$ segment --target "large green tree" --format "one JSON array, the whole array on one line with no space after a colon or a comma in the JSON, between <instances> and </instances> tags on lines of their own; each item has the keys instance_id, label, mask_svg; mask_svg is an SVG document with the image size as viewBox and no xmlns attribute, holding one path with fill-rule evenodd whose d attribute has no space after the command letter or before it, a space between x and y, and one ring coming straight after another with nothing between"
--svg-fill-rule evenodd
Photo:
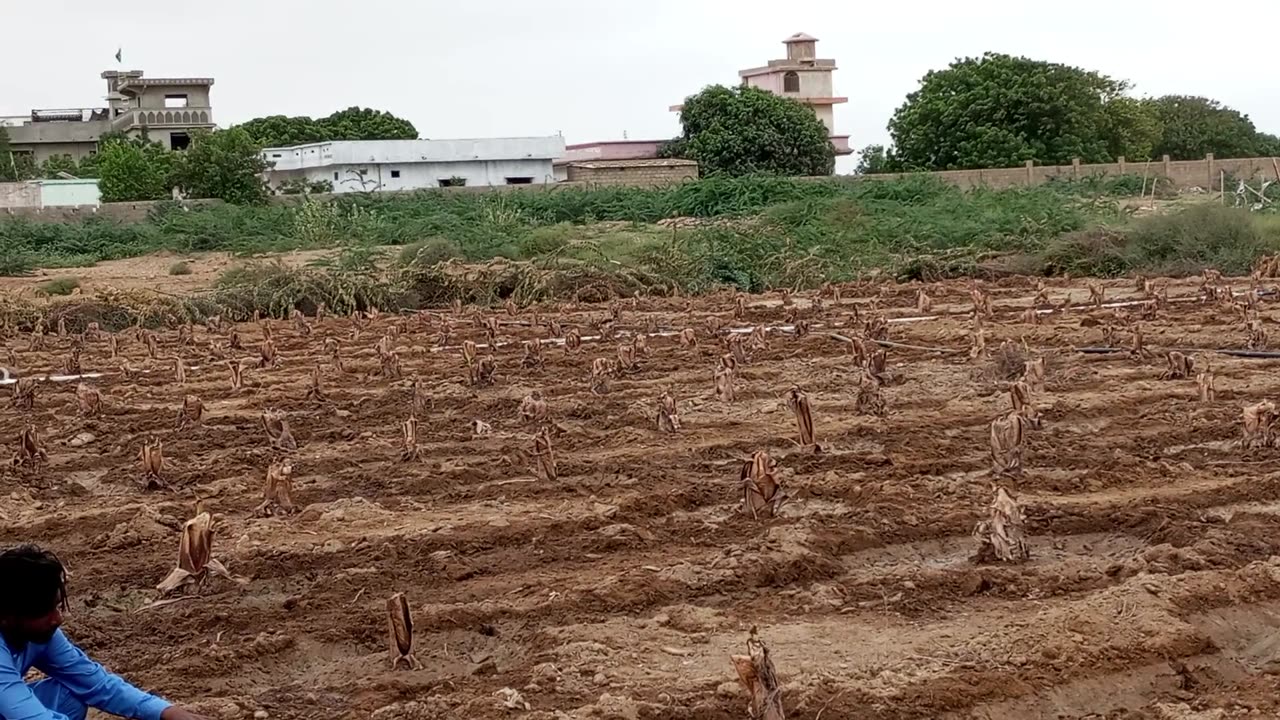
<instances>
[{"instance_id":1,"label":"large green tree","mask_svg":"<svg viewBox=\"0 0 1280 720\"><path fill-rule=\"evenodd\" d=\"M1147 101L1160 122L1162 133L1154 151L1156 157L1167 154L1174 160L1193 160L1202 158L1210 152L1221 158L1232 158L1271 154L1274 138L1258 131L1249 117L1214 100L1201 97L1170 95Z\"/></svg>"},{"instance_id":2,"label":"large green tree","mask_svg":"<svg viewBox=\"0 0 1280 720\"><path fill-rule=\"evenodd\" d=\"M728 88L716 84L686 99L681 112L682 134L664 148L664 154L698 161L702 174L735 176L755 174L794 176L828 175L834 170L834 149L829 139L827 129L810 108L793 100L753 87Z\"/></svg>"},{"instance_id":3,"label":"large green tree","mask_svg":"<svg viewBox=\"0 0 1280 720\"><path fill-rule=\"evenodd\" d=\"M6 128L0 125L0 182L11 182L17 180L17 174L15 166L10 142L10 138Z\"/></svg>"},{"instance_id":4,"label":"large green tree","mask_svg":"<svg viewBox=\"0 0 1280 720\"><path fill-rule=\"evenodd\" d=\"M896 163L908 169L932 170L1014 166L1030 159L1045 164L1068 164L1076 157L1090 163L1109 160L1113 150L1127 150L1123 142L1108 134L1107 127L1124 118L1121 113L1108 114L1107 104L1123 96L1126 84L1095 72L1074 67L990 52L982 57L958 59L945 69L926 73L919 90L908 95L889 123Z\"/></svg>"},{"instance_id":5,"label":"large green tree","mask_svg":"<svg viewBox=\"0 0 1280 720\"><path fill-rule=\"evenodd\" d=\"M175 153L156 143L150 142L144 138L124 139L114 138L100 144L96 160L100 191L104 202L159 200L170 197Z\"/></svg>"},{"instance_id":6,"label":"large green tree","mask_svg":"<svg viewBox=\"0 0 1280 720\"><path fill-rule=\"evenodd\" d=\"M388 112L356 107L351 107L317 120L306 116L291 117L276 115L253 119L237 126L247 132L253 141L264 147L285 147L293 145L335 140L362 140L415 139L419 136L413 124Z\"/></svg>"},{"instance_id":7,"label":"large green tree","mask_svg":"<svg viewBox=\"0 0 1280 720\"><path fill-rule=\"evenodd\" d=\"M322 127L327 140L365 140L416 139L419 135L413 124L388 112L353 106L336 112L318 121Z\"/></svg>"},{"instance_id":8,"label":"large green tree","mask_svg":"<svg viewBox=\"0 0 1280 720\"><path fill-rule=\"evenodd\" d=\"M305 116L289 117L282 115L273 115L251 120L237 126L244 131L257 143L263 147L284 147L321 141L327 139L323 127L313 119Z\"/></svg>"},{"instance_id":9,"label":"large green tree","mask_svg":"<svg viewBox=\"0 0 1280 720\"><path fill-rule=\"evenodd\" d=\"M261 175L270 166L261 156L261 148L244 129L236 128L195 133L189 148L177 154L172 180L189 198L217 198L233 204L255 204L264 202L269 192Z\"/></svg>"}]
</instances>

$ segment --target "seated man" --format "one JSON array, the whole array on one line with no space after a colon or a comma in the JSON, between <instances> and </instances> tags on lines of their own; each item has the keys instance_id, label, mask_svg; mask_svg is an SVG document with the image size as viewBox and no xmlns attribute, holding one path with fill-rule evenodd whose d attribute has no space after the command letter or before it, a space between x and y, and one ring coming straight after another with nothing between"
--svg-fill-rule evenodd
<instances>
[{"instance_id":1,"label":"seated man","mask_svg":"<svg viewBox=\"0 0 1280 720\"><path fill-rule=\"evenodd\" d=\"M204 720L200 716L172 705L159 697L143 692L90 659L64 635L60 628L67 603L64 568L55 555L32 545L23 545L0 553L0 720L85 720L88 707L135 720ZM28 684L23 678L32 666L43 672L47 678Z\"/></svg>"}]
</instances>

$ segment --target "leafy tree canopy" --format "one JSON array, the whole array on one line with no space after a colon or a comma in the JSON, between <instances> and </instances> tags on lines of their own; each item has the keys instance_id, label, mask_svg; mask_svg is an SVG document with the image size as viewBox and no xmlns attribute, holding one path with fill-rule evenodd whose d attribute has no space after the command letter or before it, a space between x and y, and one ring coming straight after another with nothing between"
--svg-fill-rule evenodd
<instances>
[{"instance_id":1,"label":"leafy tree canopy","mask_svg":"<svg viewBox=\"0 0 1280 720\"><path fill-rule=\"evenodd\" d=\"M1109 145L1123 145L1123 141L1108 137L1105 129L1125 116L1109 117L1105 106L1128 89L1126 84L1095 72L1065 65L988 52L984 57L959 59L945 69L929 72L894 115L888 127L895 144L895 163L909 169L953 169L1012 166L1031 159L1044 164L1067 164L1077 157L1086 162L1102 162L1109 158Z\"/></svg>"},{"instance_id":2,"label":"leafy tree canopy","mask_svg":"<svg viewBox=\"0 0 1280 720\"><path fill-rule=\"evenodd\" d=\"M117 202L159 200L170 196L174 154L159 144L150 142L142 138L125 139L113 138L101 143L96 162L102 199L105 202Z\"/></svg>"},{"instance_id":3,"label":"leafy tree canopy","mask_svg":"<svg viewBox=\"0 0 1280 720\"><path fill-rule=\"evenodd\" d=\"M664 155L682 157L698 161L702 174L735 176L757 174L796 176L828 175L834 170L834 151L825 126L808 107L791 99L754 87L727 87L716 84L686 99L681 112L682 134L664 148Z\"/></svg>"},{"instance_id":4,"label":"leafy tree canopy","mask_svg":"<svg viewBox=\"0 0 1280 720\"><path fill-rule=\"evenodd\" d=\"M291 117L276 115L253 119L238 126L249 134L252 140L263 147L278 147L334 140L414 139L418 137L417 129L410 122L384 111L354 107L334 113L318 120L303 116Z\"/></svg>"},{"instance_id":5,"label":"leafy tree canopy","mask_svg":"<svg viewBox=\"0 0 1280 720\"><path fill-rule=\"evenodd\" d=\"M190 198L217 198L233 204L256 204L264 202L269 192L261 176L270 166L261 156L261 148L245 130L238 128L194 133L189 148L176 154L172 180Z\"/></svg>"},{"instance_id":6,"label":"leafy tree canopy","mask_svg":"<svg viewBox=\"0 0 1280 720\"><path fill-rule=\"evenodd\" d=\"M17 180L17 173L13 158L10 142L10 138L7 131L4 127L0 126L0 182L11 182Z\"/></svg>"},{"instance_id":7,"label":"leafy tree canopy","mask_svg":"<svg viewBox=\"0 0 1280 720\"><path fill-rule=\"evenodd\" d=\"M1167 154L1174 160L1189 160L1200 159L1210 152L1221 159L1271 154L1274 149L1274 136L1259 133L1248 116L1208 98L1187 96L1170 95L1146 101L1160 121L1162 132L1154 154L1158 157Z\"/></svg>"}]
</instances>

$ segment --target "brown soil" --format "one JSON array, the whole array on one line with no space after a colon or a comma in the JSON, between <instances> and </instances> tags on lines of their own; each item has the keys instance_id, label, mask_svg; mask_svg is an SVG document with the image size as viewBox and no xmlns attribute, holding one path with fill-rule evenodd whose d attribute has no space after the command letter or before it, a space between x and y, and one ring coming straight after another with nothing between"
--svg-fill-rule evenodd
<instances>
[{"instance_id":1,"label":"brown soil","mask_svg":"<svg viewBox=\"0 0 1280 720\"><path fill-rule=\"evenodd\" d=\"M1276 362L1213 357L1219 401L1200 406L1194 379L1162 382L1163 357L1081 356L1071 346L1101 344L1101 322L1117 322L1112 310L1075 309L1034 326L1016 322L1035 290L1018 278L993 288L997 318L987 323L987 347L1024 340L1048 355L1047 391L1036 396L1044 426L1031 432L1021 479L1008 482L1026 511L1033 558L1021 566L974 565L971 532L992 496L987 424L1009 404L986 360L968 360L967 285L930 285L939 319L889 325L893 342L963 350L949 355L893 348L885 418L855 414L859 370L829 333L854 334L853 310L875 303L890 318L914 315L915 286L847 287L842 302L813 315L806 295L793 301L814 331L802 339L779 331L738 370L735 405L714 401L711 375L725 350L706 333L710 313L732 326L781 323L787 311L776 296L750 298L740 322L731 296L624 303L619 333L644 329L649 314L665 329L697 328L698 347L682 348L674 334L649 338L653 353L599 397L589 393L591 360L616 357L616 342L585 341L577 356L549 344L542 368L522 368L520 343L547 333L501 311L495 384L469 388L459 349L435 347L435 332L423 317L379 318L353 341L350 319L327 319L306 337L286 321L272 324L280 366L245 370L246 389L232 392L225 363L205 356L211 334L199 327L191 347L164 333L159 355L185 357L188 384L174 385L171 360L148 360L144 343L121 336L121 351L142 374L127 382L103 339L88 342L81 361L102 393L103 416L78 418L74 382L42 382L32 411L0 409L0 437L10 448L27 422L36 425L50 456L44 468L0 470L0 543L35 541L55 549L70 567L72 608L66 628L92 655L141 685L219 717L326 718L746 718L732 663L754 626L773 652L789 717L829 720L1278 717L1276 639L1280 611L1280 451L1238 449L1240 406L1280 393ZM154 608L155 586L175 567L181 523L193 516L197 497L218 525L213 553L242 583L213 578L189 598ZM1142 324L1150 348L1242 346L1246 332L1231 309L1187 301ZM258 421L266 407L284 411L299 447L292 455L294 515L256 516L267 466L275 456ZM740 467L757 450L768 450L789 500L773 520L742 516ZM549 404L558 479L538 480L530 454L535 427L520 420L520 400L537 388ZM391 670L386 641L386 600L403 591L414 613L416 669ZM54 338L34 352L26 336L6 339L22 375L57 370L71 338ZM411 413L414 375L426 384L435 407L418 422L419 461L401 462L400 425ZM795 383L809 396L820 454L800 448L785 393ZM309 376L328 336L340 338L348 372L327 369L324 401L307 399ZM153 436L163 440L167 489L146 491L137 452ZM374 346L393 322L404 379L382 379ZM538 310L582 331L608 312L604 305ZM655 400L668 387L680 406L680 433L658 433ZM179 431L176 413L188 393L204 401L203 422ZM467 318L448 341L485 343L484 329ZM261 328L242 324L246 357L256 354ZM1089 295L1078 285L1053 287L1054 299ZM1107 299L1131 296L1132 283L1115 283ZM473 419L492 423L492 434L473 436ZM1177 284L1171 295L1194 295L1194 284Z\"/></svg>"}]
</instances>

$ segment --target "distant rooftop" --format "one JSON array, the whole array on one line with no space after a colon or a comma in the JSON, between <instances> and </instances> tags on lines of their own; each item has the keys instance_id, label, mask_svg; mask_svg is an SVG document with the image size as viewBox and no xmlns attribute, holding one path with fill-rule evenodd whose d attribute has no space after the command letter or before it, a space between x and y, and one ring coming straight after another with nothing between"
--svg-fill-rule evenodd
<instances>
[{"instance_id":1,"label":"distant rooftop","mask_svg":"<svg viewBox=\"0 0 1280 720\"><path fill-rule=\"evenodd\" d=\"M783 41L786 44L802 42L817 42L818 39L802 32L799 32L792 35Z\"/></svg>"}]
</instances>

